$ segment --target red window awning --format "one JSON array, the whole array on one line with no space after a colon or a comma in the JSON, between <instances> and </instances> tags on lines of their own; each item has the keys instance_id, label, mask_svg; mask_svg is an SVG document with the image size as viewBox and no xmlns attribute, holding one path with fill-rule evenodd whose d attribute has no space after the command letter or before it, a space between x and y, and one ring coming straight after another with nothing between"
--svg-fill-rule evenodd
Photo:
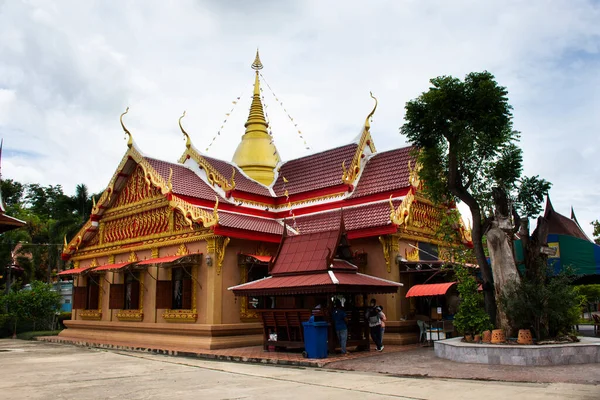
<instances>
[{"instance_id":1,"label":"red window awning","mask_svg":"<svg viewBox=\"0 0 600 400\"><path fill-rule=\"evenodd\" d=\"M449 283L427 284L415 285L410 288L406 295L406 298L411 297L417 297L432 296L445 295L450 288L457 283L455 282L447 282Z\"/></svg>"},{"instance_id":2,"label":"red window awning","mask_svg":"<svg viewBox=\"0 0 600 400\"><path fill-rule=\"evenodd\" d=\"M100 272L110 270L119 270L123 268L132 264L134 263L130 262L124 262L126 263L121 263L111 264L100 266L93 269L93 272Z\"/></svg>"},{"instance_id":3,"label":"red window awning","mask_svg":"<svg viewBox=\"0 0 600 400\"><path fill-rule=\"evenodd\" d=\"M59 276L66 275L78 275L85 271L90 269L90 267L83 267L85 268L80 268L65 270L58 273Z\"/></svg>"},{"instance_id":4,"label":"red window awning","mask_svg":"<svg viewBox=\"0 0 600 400\"><path fill-rule=\"evenodd\" d=\"M182 259L188 259L191 261L195 261L194 258L203 254L201 253L194 253L196 254L167 256L163 257L150 259L142 261L137 263L137 266L151 265L155 264L159 264L161 265L173 263L180 261L185 261Z\"/></svg>"},{"instance_id":5,"label":"red window awning","mask_svg":"<svg viewBox=\"0 0 600 400\"><path fill-rule=\"evenodd\" d=\"M251 257L249 258L254 259L253 261L264 263L268 263L272 260L272 256L268 255L263 255L245 254L241 254L246 257Z\"/></svg>"}]
</instances>

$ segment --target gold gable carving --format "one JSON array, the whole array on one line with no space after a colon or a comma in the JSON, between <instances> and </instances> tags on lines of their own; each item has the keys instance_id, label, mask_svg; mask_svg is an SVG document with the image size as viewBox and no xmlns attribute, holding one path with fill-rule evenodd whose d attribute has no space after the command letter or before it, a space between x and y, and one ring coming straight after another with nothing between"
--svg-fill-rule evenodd
<instances>
[{"instance_id":1,"label":"gold gable carving","mask_svg":"<svg viewBox=\"0 0 600 400\"><path fill-rule=\"evenodd\" d=\"M139 202L145 199L156 197L161 195L161 191L157 188L148 184L143 169L139 164L129 178L126 185L121 191L112 207L115 208Z\"/></svg>"}]
</instances>

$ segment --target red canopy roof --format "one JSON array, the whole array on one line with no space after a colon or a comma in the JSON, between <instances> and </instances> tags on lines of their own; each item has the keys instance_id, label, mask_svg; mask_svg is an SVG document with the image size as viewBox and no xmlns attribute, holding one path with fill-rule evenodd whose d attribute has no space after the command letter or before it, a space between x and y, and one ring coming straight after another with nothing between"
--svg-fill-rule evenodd
<instances>
[{"instance_id":1,"label":"red canopy roof","mask_svg":"<svg viewBox=\"0 0 600 400\"><path fill-rule=\"evenodd\" d=\"M335 255L338 243L340 223L338 219L338 229L334 230L284 237L282 245L271 272L273 275L282 274L317 271L320 270L324 271L328 269L327 258Z\"/></svg>"},{"instance_id":2,"label":"red canopy roof","mask_svg":"<svg viewBox=\"0 0 600 400\"><path fill-rule=\"evenodd\" d=\"M90 267L83 267L85 268L80 268L65 270L58 273L58 275L76 275L80 274L85 271L90 269Z\"/></svg>"},{"instance_id":3,"label":"red canopy roof","mask_svg":"<svg viewBox=\"0 0 600 400\"><path fill-rule=\"evenodd\" d=\"M264 296L267 295L286 295L316 293L367 293L371 294L380 293L396 293L398 288L403 284L354 272L331 271L326 272L317 272L299 275L281 276L272 276L229 288L236 295Z\"/></svg>"},{"instance_id":4,"label":"red canopy roof","mask_svg":"<svg viewBox=\"0 0 600 400\"><path fill-rule=\"evenodd\" d=\"M436 296L446 294L450 287L456 284L456 282L449 282L447 283L427 284L415 285L410 288L406 295L406 298L411 297Z\"/></svg>"},{"instance_id":5,"label":"red canopy roof","mask_svg":"<svg viewBox=\"0 0 600 400\"><path fill-rule=\"evenodd\" d=\"M198 254L180 255L168 256L157 258L150 259L142 261L137 263L137 265L141 265L162 264L171 263L179 260L183 258L192 256L196 255L200 255L203 253L196 253Z\"/></svg>"},{"instance_id":6,"label":"red canopy roof","mask_svg":"<svg viewBox=\"0 0 600 400\"><path fill-rule=\"evenodd\" d=\"M99 267L94 268L94 272L109 271L107 270L115 269L119 269L124 268L129 265L134 264L130 262L123 262L125 263L112 264L102 265Z\"/></svg>"}]
</instances>

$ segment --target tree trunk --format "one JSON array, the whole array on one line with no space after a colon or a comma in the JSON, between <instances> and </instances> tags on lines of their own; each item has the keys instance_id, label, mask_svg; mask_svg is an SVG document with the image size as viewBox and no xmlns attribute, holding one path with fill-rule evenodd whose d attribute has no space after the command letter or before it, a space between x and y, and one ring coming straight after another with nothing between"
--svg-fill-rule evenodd
<instances>
[{"instance_id":1,"label":"tree trunk","mask_svg":"<svg viewBox=\"0 0 600 400\"><path fill-rule=\"evenodd\" d=\"M512 241L509 238L506 232L498 227L498 223L495 221L492 228L487 233L487 244L490 256L492 267L495 291L495 298L498 306L496 324L499 329L503 329L507 335L511 335L513 329L507 316L503 309L500 300L506 284L512 281L519 281L520 279L513 256L511 245Z\"/></svg>"}]
</instances>

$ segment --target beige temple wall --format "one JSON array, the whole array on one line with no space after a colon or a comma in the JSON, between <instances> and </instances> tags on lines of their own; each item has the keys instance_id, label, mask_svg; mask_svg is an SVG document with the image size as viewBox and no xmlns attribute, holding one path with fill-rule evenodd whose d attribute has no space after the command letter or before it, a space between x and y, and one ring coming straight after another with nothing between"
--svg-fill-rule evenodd
<instances>
[{"instance_id":1,"label":"beige temple wall","mask_svg":"<svg viewBox=\"0 0 600 400\"><path fill-rule=\"evenodd\" d=\"M223 323L242 323L249 322L240 319L241 309L243 298L236 298L233 293L227 289L242 283L241 268L238 263L238 254L242 253L246 254L267 253L272 256L276 254L279 244L237 239L231 239L227 249L222 272L223 276L222 278L223 314L222 318Z\"/></svg>"}]
</instances>

